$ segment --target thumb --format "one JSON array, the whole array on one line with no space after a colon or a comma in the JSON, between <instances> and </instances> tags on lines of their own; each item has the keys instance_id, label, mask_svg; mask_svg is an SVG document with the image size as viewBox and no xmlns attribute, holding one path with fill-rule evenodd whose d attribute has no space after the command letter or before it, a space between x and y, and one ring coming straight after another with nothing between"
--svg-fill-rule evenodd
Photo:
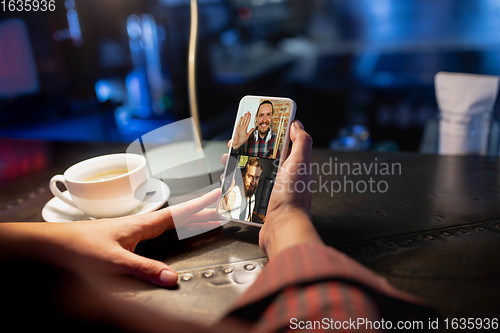
<instances>
[{"instance_id":1,"label":"thumb","mask_svg":"<svg viewBox=\"0 0 500 333\"><path fill-rule=\"evenodd\" d=\"M140 256L134 253L124 250L123 255L122 269L125 273L150 282L154 284L167 287L176 285L178 277L177 273L165 263L155 260Z\"/></svg>"},{"instance_id":2,"label":"thumb","mask_svg":"<svg viewBox=\"0 0 500 333\"><path fill-rule=\"evenodd\" d=\"M292 141L293 145L290 153L289 158L294 158L300 162L309 163L312 147L313 142L311 137L304 129L302 124L296 119L291 126L290 137Z\"/></svg>"},{"instance_id":3,"label":"thumb","mask_svg":"<svg viewBox=\"0 0 500 333\"><path fill-rule=\"evenodd\" d=\"M254 132L255 128L256 127L252 128L251 128L247 134L247 137L251 137L249 136Z\"/></svg>"}]
</instances>

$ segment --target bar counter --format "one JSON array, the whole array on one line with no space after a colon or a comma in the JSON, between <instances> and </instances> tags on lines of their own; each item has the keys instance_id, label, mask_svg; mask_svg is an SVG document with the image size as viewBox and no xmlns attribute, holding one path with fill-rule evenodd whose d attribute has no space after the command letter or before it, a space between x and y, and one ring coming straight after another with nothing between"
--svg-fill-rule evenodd
<instances>
[{"instance_id":1,"label":"bar counter","mask_svg":"<svg viewBox=\"0 0 500 333\"><path fill-rule=\"evenodd\" d=\"M311 170L315 181L309 188L313 192L312 215L315 226L326 243L339 249L389 280L395 286L428 300L445 318L464 317L494 317L498 315L498 300L500 296L500 171L498 158L473 156L446 156L405 153L357 152L352 153L313 149ZM216 321L251 283L268 260L258 246L258 228L231 222L220 228L180 242L175 232L170 231L155 239L139 244L137 253L166 262L179 272L179 282L177 288L165 289L126 276L111 292L187 319L207 323ZM98 155L126 151L126 144L25 141L1 139L0 144L0 222L42 221L41 210L52 197L48 185L50 178L76 162Z\"/></svg>"}]
</instances>

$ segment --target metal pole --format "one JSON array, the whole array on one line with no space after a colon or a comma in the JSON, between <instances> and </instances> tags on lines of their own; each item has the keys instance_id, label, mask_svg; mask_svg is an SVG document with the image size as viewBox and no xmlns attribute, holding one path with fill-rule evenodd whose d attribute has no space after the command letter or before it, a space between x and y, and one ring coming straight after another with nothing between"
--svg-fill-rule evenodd
<instances>
[{"instance_id":1,"label":"metal pole","mask_svg":"<svg viewBox=\"0 0 500 333\"><path fill-rule=\"evenodd\" d=\"M191 14L191 18L190 37L189 44L188 67L188 89L189 97L190 113L193 118L200 145L202 140L201 130L199 118L197 99L196 86L196 50L197 46L198 26L198 4L197 0L190 0Z\"/></svg>"}]
</instances>

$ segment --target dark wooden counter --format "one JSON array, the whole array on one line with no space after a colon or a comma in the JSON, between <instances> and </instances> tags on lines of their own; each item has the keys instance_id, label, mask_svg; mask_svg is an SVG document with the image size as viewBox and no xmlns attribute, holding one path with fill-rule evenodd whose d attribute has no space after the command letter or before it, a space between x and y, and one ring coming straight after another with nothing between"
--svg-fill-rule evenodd
<instances>
[{"instance_id":1,"label":"dark wooden counter","mask_svg":"<svg viewBox=\"0 0 500 333\"><path fill-rule=\"evenodd\" d=\"M314 150L313 157L315 179L312 212L314 222L325 242L340 249L385 277L395 286L426 298L446 317L490 317L498 315L497 301L500 297L500 166L497 158L445 156L396 153L340 153L323 150ZM180 272L179 286L172 290L159 288L141 281L126 279L114 292L186 318L208 323L220 317L232 302L248 287L265 263L265 256L258 247L258 228L228 222L224 227L190 239L178 241L175 232L168 232L156 239L140 244L137 251L144 255L164 261ZM1 140L0 185L0 222L13 221L42 221L41 209L52 196L48 188L50 176L62 172L70 165L86 158L107 153L124 152L127 146L119 144L52 143L48 142ZM6 163L23 165L23 156L28 157L38 153L39 160L30 163L16 174L5 177ZM361 191L369 183L382 185L373 193L368 189ZM384 164L397 166L387 174L380 171ZM377 175L373 174L375 163L379 169ZM341 173L341 162L345 166ZM351 192L350 181L354 186Z\"/></svg>"}]
</instances>

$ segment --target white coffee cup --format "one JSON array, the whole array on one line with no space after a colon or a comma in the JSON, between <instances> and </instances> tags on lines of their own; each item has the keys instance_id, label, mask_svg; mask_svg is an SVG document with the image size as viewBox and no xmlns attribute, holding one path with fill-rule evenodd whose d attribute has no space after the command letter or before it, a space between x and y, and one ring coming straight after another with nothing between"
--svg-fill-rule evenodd
<instances>
[{"instance_id":1,"label":"white coffee cup","mask_svg":"<svg viewBox=\"0 0 500 333\"><path fill-rule=\"evenodd\" d=\"M145 158L137 154L109 154L82 161L68 168L63 175L55 175L50 181L50 189L53 195L69 205L78 208L91 217L99 218L123 216L133 211L142 201L135 196L136 189L148 180L148 172ZM64 195L57 186L58 182L64 184L70 195L71 199Z\"/></svg>"}]
</instances>

